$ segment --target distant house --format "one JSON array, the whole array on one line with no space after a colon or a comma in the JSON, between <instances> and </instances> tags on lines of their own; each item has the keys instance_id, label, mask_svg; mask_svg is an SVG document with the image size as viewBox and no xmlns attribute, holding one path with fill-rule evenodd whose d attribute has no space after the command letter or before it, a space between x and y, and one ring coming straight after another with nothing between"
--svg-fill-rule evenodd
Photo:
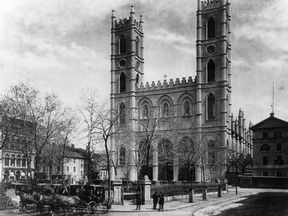
<instances>
[{"instance_id":1,"label":"distant house","mask_svg":"<svg viewBox=\"0 0 288 216\"><path fill-rule=\"evenodd\" d=\"M253 134L253 142L254 146L253 153L253 175L256 176L284 177L288 178L288 122L277 118L274 115L274 113L271 113L270 117L251 127Z\"/></svg>"},{"instance_id":2,"label":"distant house","mask_svg":"<svg viewBox=\"0 0 288 216\"><path fill-rule=\"evenodd\" d=\"M27 179L27 177L34 174L34 154L31 141L33 133L34 127L32 123L27 121L20 120L15 118L11 118L3 117L1 120L0 142L3 147L0 151L0 181L6 181L10 180L15 181L19 181Z\"/></svg>"},{"instance_id":3,"label":"distant house","mask_svg":"<svg viewBox=\"0 0 288 216\"><path fill-rule=\"evenodd\" d=\"M47 174L47 177L51 176L53 181L53 182L58 181L62 181L62 171L64 179L69 180L70 184L75 184L83 180L87 174L86 173L87 167L86 169L88 159L87 152L83 149L79 148L75 148L75 147L76 146L72 145L70 146L66 146L64 155L63 164L62 161L62 155L60 154L58 160L53 162L52 169L50 170L48 165L48 161L47 160L43 160L41 166L41 170L42 172Z\"/></svg>"}]
</instances>

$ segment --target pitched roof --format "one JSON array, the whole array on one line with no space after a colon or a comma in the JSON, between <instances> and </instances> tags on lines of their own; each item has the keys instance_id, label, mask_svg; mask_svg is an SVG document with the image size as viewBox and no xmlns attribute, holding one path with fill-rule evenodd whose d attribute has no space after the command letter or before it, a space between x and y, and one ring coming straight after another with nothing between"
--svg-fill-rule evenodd
<instances>
[{"instance_id":1,"label":"pitched roof","mask_svg":"<svg viewBox=\"0 0 288 216\"><path fill-rule=\"evenodd\" d=\"M266 129L273 128L288 128L288 122L275 117L274 118L274 113L271 113L270 117L267 118L251 127L252 130Z\"/></svg>"},{"instance_id":2,"label":"pitched roof","mask_svg":"<svg viewBox=\"0 0 288 216\"><path fill-rule=\"evenodd\" d=\"M83 149L71 147L70 146L66 146L66 148L65 157L74 158L86 159L87 158L87 154L85 150Z\"/></svg>"}]
</instances>

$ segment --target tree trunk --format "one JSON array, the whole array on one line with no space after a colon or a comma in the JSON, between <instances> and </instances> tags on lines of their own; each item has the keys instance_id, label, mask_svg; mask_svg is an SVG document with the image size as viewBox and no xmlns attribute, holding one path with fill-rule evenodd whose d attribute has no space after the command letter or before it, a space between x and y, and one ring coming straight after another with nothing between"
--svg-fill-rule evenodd
<instances>
[{"instance_id":1,"label":"tree trunk","mask_svg":"<svg viewBox=\"0 0 288 216\"><path fill-rule=\"evenodd\" d=\"M87 170L88 174L87 172L88 181L88 184L91 184L91 155L90 151L91 143L89 140L87 148L88 152L88 165Z\"/></svg>"},{"instance_id":2,"label":"tree trunk","mask_svg":"<svg viewBox=\"0 0 288 216\"><path fill-rule=\"evenodd\" d=\"M105 147L107 160L107 164L108 180L108 200L110 200L110 195L111 185L111 181L110 166L110 160L108 146L108 140L105 140Z\"/></svg>"},{"instance_id":3,"label":"tree trunk","mask_svg":"<svg viewBox=\"0 0 288 216\"><path fill-rule=\"evenodd\" d=\"M189 192L190 192L189 195L189 203L193 203L194 199L193 200L194 196L193 198L194 194L193 181L193 176L194 178L193 173L193 167L190 167L189 169L191 173L191 188Z\"/></svg>"}]
</instances>

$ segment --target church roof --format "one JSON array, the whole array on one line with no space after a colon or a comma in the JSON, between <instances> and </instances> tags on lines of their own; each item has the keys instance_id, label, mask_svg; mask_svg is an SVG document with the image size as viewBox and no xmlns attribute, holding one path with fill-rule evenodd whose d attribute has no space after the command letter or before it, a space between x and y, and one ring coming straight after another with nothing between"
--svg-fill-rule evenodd
<instances>
[{"instance_id":1,"label":"church roof","mask_svg":"<svg viewBox=\"0 0 288 216\"><path fill-rule=\"evenodd\" d=\"M274 118L274 113L271 113L270 117L267 118L251 127L252 130L266 129L275 128L288 128L288 122L275 117Z\"/></svg>"}]
</instances>

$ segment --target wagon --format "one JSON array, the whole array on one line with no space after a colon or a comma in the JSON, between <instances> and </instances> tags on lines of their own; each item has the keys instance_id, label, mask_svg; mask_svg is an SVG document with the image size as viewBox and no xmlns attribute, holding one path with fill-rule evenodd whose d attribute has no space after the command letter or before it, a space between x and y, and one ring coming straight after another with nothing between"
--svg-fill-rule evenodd
<instances>
[{"instance_id":1,"label":"wagon","mask_svg":"<svg viewBox=\"0 0 288 216\"><path fill-rule=\"evenodd\" d=\"M105 195L105 187L102 185L83 185L85 186L77 185L70 185L70 195L73 196L78 196L81 200L86 202L87 204L87 213L95 213L95 212L100 210L105 211L109 211L113 202L112 199L108 200Z\"/></svg>"}]
</instances>

